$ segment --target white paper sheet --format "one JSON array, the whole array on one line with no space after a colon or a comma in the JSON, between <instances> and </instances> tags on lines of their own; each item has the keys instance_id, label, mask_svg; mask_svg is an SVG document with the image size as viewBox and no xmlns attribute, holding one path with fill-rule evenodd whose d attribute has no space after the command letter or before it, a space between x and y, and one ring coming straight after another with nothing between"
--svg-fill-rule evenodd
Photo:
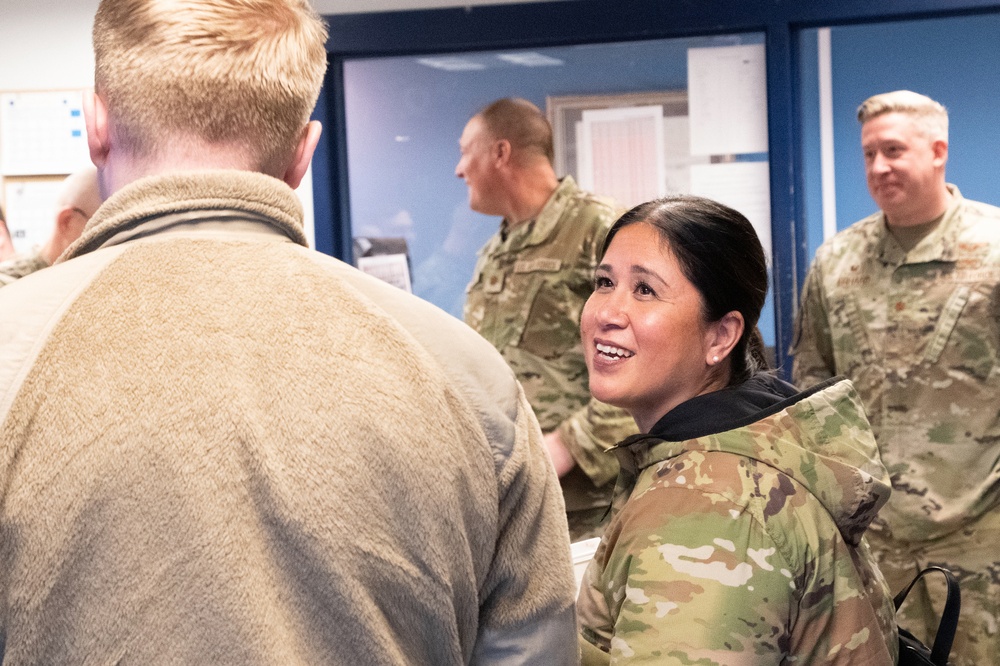
<instances>
[{"instance_id":1,"label":"white paper sheet","mask_svg":"<svg viewBox=\"0 0 1000 666\"><path fill-rule=\"evenodd\" d=\"M0 172L4 175L67 175L90 164L82 106L82 92L70 92L35 92L5 93L0 96Z\"/></svg>"},{"instance_id":2,"label":"white paper sheet","mask_svg":"<svg viewBox=\"0 0 1000 666\"><path fill-rule=\"evenodd\" d=\"M710 160L709 156L691 155L690 150L690 121L688 116L668 116L663 118L665 169L665 194L687 194L691 192L691 184L690 167L695 164L708 164Z\"/></svg>"},{"instance_id":3,"label":"white paper sheet","mask_svg":"<svg viewBox=\"0 0 1000 666\"><path fill-rule=\"evenodd\" d=\"M22 254L31 252L34 248L43 244L52 233L55 222L55 206L63 180L5 181L4 188L8 228L15 251Z\"/></svg>"},{"instance_id":4,"label":"white paper sheet","mask_svg":"<svg viewBox=\"0 0 1000 666\"><path fill-rule=\"evenodd\" d=\"M689 114L691 121L691 153L698 155L725 155L768 152L765 46L762 44L688 49L688 80Z\"/></svg>"},{"instance_id":5,"label":"white paper sheet","mask_svg":"<svg viewBox=\"0 0 1000 666\"><path fill-rule=\"evenodd\" d=\"M407 256L403 254L387 254L367 257L358 257L357 266L360 270L388 283L403 289L408 292L412 292Z\"/></svg>"},{"instance_id":6,"label":"white paper sheet","mask_svg":"<svg viewBox=\"0 0 1000 666\"><path fill-rule=\"evenodd\" d=\"M721 163L691 166L691 186L692 194L713 199L739 211L752 223L762 244L770 265L771 251L771 229L769 183L769 170L767 162Z\"/></svg>"},{"instance_id":7,"label":"white paper sheet","mask_svg":"<svg viewBox=\"0 0 1000 666\"><path fill-rule=\"evenodd\" d=\"M661 105L592 110L585 110L577 127L577 155L579 184L583 189L615 198L618 203L627 207L661 196L665 193L666 176L664 159L663 110Z\"/></svg>"}]
</instances>

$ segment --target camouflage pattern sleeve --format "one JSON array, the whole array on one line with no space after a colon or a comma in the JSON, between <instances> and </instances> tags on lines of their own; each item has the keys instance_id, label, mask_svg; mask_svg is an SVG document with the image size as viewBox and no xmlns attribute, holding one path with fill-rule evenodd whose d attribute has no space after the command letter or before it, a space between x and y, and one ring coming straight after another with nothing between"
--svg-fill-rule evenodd
<instances>
[{"instance_id":1,"label":"camouflage pattern sleeve","mask_svg":"<svg viewBox=\"0 0 1000 666\"><path fill-rule=\"evenodd\" d=\"M614 481L618 474L619 468L617 458L608 450L622 440L639 432L634 420L626 411L591 398L589 403L565 420L558 429L558 434L580 468L595 485L599 487Z\"/></svg>"},{"instance_id":2,"label":"camouflage pattern sleeve","mask_svg":"<svg viewBox=\"0 0 1000 666\"><path fill-rule=\"evenodd\" d=\"M581 659L580 666L608 666L610 663L610 655L595 646L580 635L578 643Z\"/></svg>"},{"instance_id":3,"label":"camouflage pattern sleeve","mask_svg":"<svg viewBox=\"0 0 1000 666\"><path fill-rule=\"evenodd\" d=\"M48 267L49 263L42 256L40 252L36 252L28 255L18 256L0 263L0 287L9 284L25 276Z\"/></svg>"},{"instance_id":4,"label":"camouflage pattern sleeve","mask_svg":"<svg viewBox=\"0 0 1000 666\"><path fill-rule=\"evenodd\" d=\"M642 470L631 493L616 493L616 513L584 577L577 603L582 639L608 654L611 664L698 664L727 666L774 663L889 665L894 663L896 638L889 591L873 566L866 542L850 547L822 503L807 488L769 464L731 453L688 451ZM624 470L618 487L625 491L630 472ZM807 477L817 470L810 465Z\"/></svg>"},{"instance_id":5,"label":"camouflage pattern sleeve","mask_svg":"<svg viewBox=\"0 0 1000 666\"><path fill-rule=\"evenodd\" d=\"M789 566L751 515L717 496L670 487L659 490L649 512L636 505L622 528L602 578L615 582L606 592L613 626L584 627L584 639L610 649L610 664L745 664L778 663L787 652L794 585ZM677 507L666 520L656 508Z\"/></svg>"},{"instance_id":6,"label":"camouflage pattern sleeve","mask_svg":"<svg viewBox=\"0 0 1000 666\"><path fill-rule=\"evenodd\" d=\"M792 382L801 389L805 389L836 375L831 333L825 296L822 289L822 276L821 253L818 253L808 273L803 290L800 305L796 318L794 340L790 353L793 357Z\"/></svg>"}]
</instances>

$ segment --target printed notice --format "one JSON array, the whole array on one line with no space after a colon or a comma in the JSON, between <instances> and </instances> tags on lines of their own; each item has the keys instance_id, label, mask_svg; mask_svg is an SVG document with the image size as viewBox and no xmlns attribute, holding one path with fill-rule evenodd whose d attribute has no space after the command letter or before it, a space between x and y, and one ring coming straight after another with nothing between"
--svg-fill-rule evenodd
<instances>
[{"instance_id":1,"label":"printed notice","mask_svg":"<svg viewBox=\"0 0 1000 666\"><path fill-rule=\"evenodd\" d=\"M358 269L383 281L400 288L408 292L412 292L407 256L403 254L387 254L356 258Z\"/></svg>"},{"instance_id":2,"label":"printed notice","mask_svg":"<svg viewBox=\"0 0 1000 666\"><path fill-rule=\"evenodd\" d=\"M90 164L82 106L82 93L78 91L59 92L25 92L0 94L0 173L7 176L54 175L70 174Z\"/></svg>"},{"instance_id":3,"label":"printed notice","mask_svg":"<svg viewBox=\"0 0 1000 666\"><path fill-rule=\"evenodd\" d=\"M742 213L753 225L770 263L771 251L771 229L769 183L769 166L767 162L745 162L702 165L691 166L691 193L700 196L716 200Z\"/></svg>"},{"instance_id":4,"label":"printed notice","mask_svg":"<svg viewBox=\"0 0 1000 666\"><path fill-rule=\"evenodd\" d=\"M688 87L691 140L691 153L695 155L727 155L768 152L765 46L762 44L688 49Z\"/></svg>"},{"instance_id":5,"label":"printed notice","mask_svg":"<svg viewBox=\"0 0 1000 666\"><path fill-rule=\"evenodd\" d=\"M614 198L627 207L661 196L665 193L666 178L664 157L663 108L659 105L582 111L582 121L577 125L578 174L581 188Z\"/></svg>"},{"instance_id":6,"label":"printed notice","mask_svg":"<svg viewBox=\"0 0 1000 666\"><path fill-rule=\"evenodd\" d=\"M50 181L35 180L20 182L7 181L4 185L4 190L6 205L7 224L15 252L22 254L30 253L34 248L43 244L52 232L55 222L55 206L63 183L62 179Z\"/></svg>"}]
</instances>

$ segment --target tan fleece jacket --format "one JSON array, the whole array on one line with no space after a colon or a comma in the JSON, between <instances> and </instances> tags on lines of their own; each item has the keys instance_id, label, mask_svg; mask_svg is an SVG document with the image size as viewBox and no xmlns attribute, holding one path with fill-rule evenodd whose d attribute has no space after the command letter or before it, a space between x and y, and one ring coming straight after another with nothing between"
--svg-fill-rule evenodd
<instances>
[{"instance_id":1,"label":"tan fleece jacket","mask_svg":"<svg viewBox=\"0 0 1000 666\"><path fill-rule=\"evenodd\" d=\"M109 198L59 263L0 290L0 613L7 663L119 663L360 664L573 663L576 655L568 540L559 486L540 444L540 431L518 386L497 353L467 327L428 304L304 247L299 203L286 185L260 174L213 171L155 177L135 182Z\"/></svg>"}]
</instances>

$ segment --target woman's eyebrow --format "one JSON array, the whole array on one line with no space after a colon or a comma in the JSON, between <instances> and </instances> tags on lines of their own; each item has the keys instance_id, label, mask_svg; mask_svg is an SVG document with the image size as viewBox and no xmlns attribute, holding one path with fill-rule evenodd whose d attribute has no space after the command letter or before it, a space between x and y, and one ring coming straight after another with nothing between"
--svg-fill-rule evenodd
<instances>
[{"instance_id":1,"label":"woman's eyebrow","mask_svg":"<svg viewBox=\"0 0 1000 666\"><path fill-rule=\"evenodd\" d=\"M666 283L664 282L666 281L655 272L641 265L631 265L631 273L644 276L653 278L660 282Z\"/></svg>"}]
</instances>

